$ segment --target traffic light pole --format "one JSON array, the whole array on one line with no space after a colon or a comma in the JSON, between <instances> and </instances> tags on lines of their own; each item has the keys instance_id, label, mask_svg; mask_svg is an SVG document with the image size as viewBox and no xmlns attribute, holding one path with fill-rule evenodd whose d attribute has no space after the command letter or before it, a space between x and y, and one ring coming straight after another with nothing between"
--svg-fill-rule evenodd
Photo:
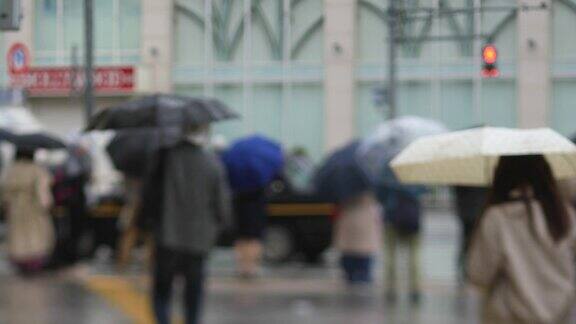
<instances>
[{"instance_id":1,"label":"traffic light pole","mask_svg":"<svg viewBox=\"0 0 576 324\"><path fill-rule=\"evenodd\" d=\"M394 119L397 115L397 59L397 13L395 7L395 1L389 1L388 14L387 18L389 35L388 72L388 83L386 92L388 107L388 119Z\"/></svg>"},{"instance_id":2,"label":"traffic light pole","mask_svg":"<svg viewBox=\"0 0 576 324\"><path fill-rule=\"evenodd\" d=\"M388 76L386 91L388 110L387 118L392 119L397 117L398 104L397 99L397 89L398 85L397 66L398 46L402 43L417 41L441 41L465 39L486 39L488 35L481 35L478 26L475 33L470 35L458 36L449 35L443 36L439 35L426 37L405 37L399 34L399 23L398 16L400 10L395 5L398 1L390 0L388 5L387 20L389 36L388 39ZM481 7L481 1L474 1L474 6L471 8L461 8L448 10L436 8L401 8L403 16L415 19L428 17L430 15L434 14L438 17L445 15L468 14L473 14L478 24L481 12L498 12L508 10L547 10L546 2L536 6L521 5L523 6L499 6ZM481 94L477 92L475 100L477 107L476 109L480 109L479 104Z\"/></svg>"},{"instance_id":3,"label":"traffic light pole","mask_svg":"<svg viewBox=\"0 0 576 324\"><path fill-rule=\"evenodd\" d=\"M85 120L87 126L93 114L94 109L93 76L94 41L93 36L93 30L94 26L93 17L93 0L84 0L85 45L85 51L84 80L85 78L84 87L84 98Z\"/></svg>"}]
</instances>

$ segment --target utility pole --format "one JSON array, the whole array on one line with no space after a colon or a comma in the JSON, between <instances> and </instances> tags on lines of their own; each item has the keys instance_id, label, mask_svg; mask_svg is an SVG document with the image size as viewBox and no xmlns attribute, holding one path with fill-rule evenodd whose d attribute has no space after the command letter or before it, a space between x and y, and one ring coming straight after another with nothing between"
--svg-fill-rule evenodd
<instances>
[{"instance_id":1,"label":"utility pole","mask_svg":"<svg viewBox=\"0 0 576 324\"><path fill-rule=\"evenodd\" d=\"M85 52L84 77L85 81L84 84L84 97L85 119L85 123L88 124L93 114L94 108L93 69L94 51L94 46L93 31L94 27L93 16L93 0L84 0L84 21L85 25L84 29L85 35Z\"/></svg>"},{"instance_id":2,"label":"utility pole","mask_svg":"<svg viewBox=\"0 0 576 324\"><path fill-rule=\"evenodd\" d=\"M388 106L388 119L392 119L396 117L397 113L397 73L397 38L398 18L394 0L389 1L387 18L389 35L388 72L388 82L385 94L386 94Z\"/></svg>"},{"instance_id":3,"label":"utility pole","mask_svg":"<svg viewBox=\"0 0 576 324\"><path fill-rule=\"evenodd\" d=\"M71 107L73 107L77 95L78 95L77 91L78 75L78 45L73 45L71 49L70 58L71 58L70 75L70 86L69 99Z\"/></svg>"}]
</instances>

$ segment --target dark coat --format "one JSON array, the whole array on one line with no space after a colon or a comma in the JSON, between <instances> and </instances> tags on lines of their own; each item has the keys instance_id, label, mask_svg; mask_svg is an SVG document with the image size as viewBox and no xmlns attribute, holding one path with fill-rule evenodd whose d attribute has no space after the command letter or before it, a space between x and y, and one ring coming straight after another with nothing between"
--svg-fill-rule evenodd
<instances>
[{"instance_id":1,"label":"dark coat","mask_svg":"<svg viewBox=\"0 0 576 324\"><path fill-rule=\"evenodd\" d=\"M161 152L155 162L149 178L145 183L143 201L141 207L141 224L154 230L158 244L170 248L197 253L207 253L215 243L219 230L230 225L231 209L230 193L223 166L217 157L212 152L186 141L176 146Z\"/></svg>"}]
</instances>

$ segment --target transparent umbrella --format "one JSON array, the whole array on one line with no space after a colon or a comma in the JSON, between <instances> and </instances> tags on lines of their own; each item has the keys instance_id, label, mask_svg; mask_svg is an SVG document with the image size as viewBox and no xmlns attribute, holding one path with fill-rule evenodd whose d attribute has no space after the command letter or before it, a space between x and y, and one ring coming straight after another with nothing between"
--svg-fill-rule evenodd
<instances>
[{"instance_id":1,"label":"transparent umbrella","mask_svg":"<svg viewBox=\"0 0 576 324\"><path fill-rule=\"evenodd\" d=\"M420 137L447 132L447 129L443 125L436 121L414 116L405 116L385 122L377 128L376 132L364 140L358 149L359 159L371 176L379 182L386 181L387 178L383 176L386 172L389 162L398 154L411 143Z\"/></svg>"}]
</instances>

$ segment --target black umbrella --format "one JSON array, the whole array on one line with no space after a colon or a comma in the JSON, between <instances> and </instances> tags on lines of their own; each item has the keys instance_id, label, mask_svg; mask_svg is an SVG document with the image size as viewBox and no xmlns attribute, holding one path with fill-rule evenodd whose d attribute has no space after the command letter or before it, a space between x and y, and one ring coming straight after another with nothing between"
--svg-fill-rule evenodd
<instances>
[{"instance_id":1,"label":"black umbrella","mask_svg":"<svg viewBox=\"0 0 576 324\"><path fill-rule=\"evenodd\" d=\"M119 130L106 149L116 169L128 175L139 178L145 176L148 169L148 163L155 152L157 152L160 148L172 146L182 139L177 128L168 128L164 129L156 128L147 128L143 129Z\"/></svg>"},{"instance_id":2,"label":"black umbrella","mask_svg":"<svg viewBox=\"0 0 576 324\"><path fill-rule=\"evenodd\" d=\"M12 142L16 139L17 135L11 132L4 129L0 129L0 141L7 141Z\"/></svg>"},{"instance_id":3,"label":"black umbrella","mask_svg":"<svg viewBox=\"0 0 576 324\"><path fill-rule=\"evenodd\" d=\"M0 129L0 141L7 141L13 144L19 149L31 150L44 149L62 149L66 148L66 144L61 140L53 136L46 133L15 134L11 132L4 129Z\"/></svg>"},{"instance_id":4,"label":"black umbrella","mask_svg":"<svg viewBox=\"0 0 576 324\"><path fill-rule=\"evenodd\" d=\"M101 111L92 118L87 130L119 129L130 128L163 127L177 127L194 126L224 120L237 118L240 116L224 104L216 99L202 98L195 98L176 95L156 94L129 101L117 106Z\"/></svg>"}]
</instances>

